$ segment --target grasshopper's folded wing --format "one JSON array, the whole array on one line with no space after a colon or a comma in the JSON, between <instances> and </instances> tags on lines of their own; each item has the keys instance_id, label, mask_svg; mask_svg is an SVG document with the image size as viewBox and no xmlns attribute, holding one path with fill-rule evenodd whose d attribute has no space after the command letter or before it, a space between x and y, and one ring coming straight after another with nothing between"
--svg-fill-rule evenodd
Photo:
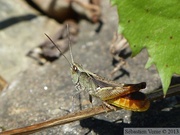
<instances>
[{"instance_id":1,"label":"grasshopper's folded wing","mask_svg":"<svg viewBox=\"0 0 180 135\"><path fill-rule=\"evenodd\" d=\"M122 96L128 95L129 94L140 90L141 89L146 87L146 83L144 82L137 84L124 84L124 86L119 86L113 87L115 86L103 87L99 87L94 94L94 96L98 97L102 100L104 101L107 100Z\"/></svg>"}]
</instances>

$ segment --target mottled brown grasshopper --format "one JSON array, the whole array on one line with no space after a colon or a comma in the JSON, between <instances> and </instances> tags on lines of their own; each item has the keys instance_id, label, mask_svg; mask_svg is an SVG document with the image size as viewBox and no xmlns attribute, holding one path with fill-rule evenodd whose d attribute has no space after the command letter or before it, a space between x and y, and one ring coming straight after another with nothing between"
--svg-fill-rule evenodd
<instances>
[{"instance_id":1,"label":"mottled brown grasshopper","mask_svg":"<svg viewBox=\"0 0 180 135\"><path fill-rule=\"evenodd\" d=\"M150 103L146 98L145 94L139 92L140 89L144 89L146 87L146 83L142 82L137 84L127 84L115 83L117 82L107 80L85 69L80 65L79 64L74 62L70 45L70 37L68 37L69 43L70 54L71 58L71 62L66 58L64 54L61 55L63 55L70 65L71 74L72 80L75 85L76 88L81 91L85 90L90 94L88 95L93 96L101 99L104 103L106 105L109 107L113 107L114 106L123 108L128 110L137 111L142 112L140 111L145 111L149 108L150 104ZM62 54L62 52L61 51L48 35L46 35L49 39L56 47Z\"/></svg>"}]
</instances>

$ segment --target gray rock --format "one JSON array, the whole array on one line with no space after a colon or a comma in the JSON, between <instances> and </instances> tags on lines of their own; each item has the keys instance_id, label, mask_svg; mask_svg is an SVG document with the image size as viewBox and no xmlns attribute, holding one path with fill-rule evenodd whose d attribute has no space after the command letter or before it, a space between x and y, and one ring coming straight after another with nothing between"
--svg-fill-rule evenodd
<instances>
[{"instance_id":1,"label":"gray rock","mask_svg":"<svg viewBox=\"0 0 180 135\"><path fill-rule=\"evenodd\" d=\"M0 35L1 40L0 47L0 55L1 59L0 64L0 72L10 83L9 87L0 94L0 126L5 128L7 130L30 125L59 117L68 113L59 108L70 110L72 106L72 97L76 92L70 77L69 69L69 65L66 60L62 57L58 60L52 63L48 63L43 66L39 66L34 60L26 57L26 53L32 48L39 44L46 38L43 33L47 33L50 35L60 27L55 21L44 16L39 15L34 10L30 8L21 1L16 0L12 1L0 1L0 6L1 10L0 15L1 20L0 25L1 30ZM72 47L74 60L82 64L87 69L100 75L108 78L113 68L112 63L112 57L109 52L109 47L114 34L117 29L117 16L115 7L110 7L109 1L102 1L103 13L103 18L104 24L102 30L98 35L95 31L97 25L93 25L86 21L81 21L80 25L79 41ZM136 126L151 126L156 125L161 126L161 123L155 124L157 118L155 114L158 113L158 118L163 119L160 115L164 116L159 109L157 112L158 105L154 111L150 111L143 113L131 113L130 111L122 110L105 114L99 115L95 117L52 128L46 129L34 134L85 134L89 132L100 134L118 134L123 131L123 127ZM147 92L152 90L158 88L160 84L160 80L154 66L148 70L144 69L144 66L147 60L147 53L144 49L139 55L134 58L128 57L126 60L128 64L124 68L129 74L129 76L126 74L116 81L126 83L136 83L144 81L147 82ZM69 52L64 53L69 60ZM119 72L114 75L117 76L123 72ZM9 23L2 23L9 20ZM151 116L155 116L154 120Z\"/></svg>"}]
</instances>

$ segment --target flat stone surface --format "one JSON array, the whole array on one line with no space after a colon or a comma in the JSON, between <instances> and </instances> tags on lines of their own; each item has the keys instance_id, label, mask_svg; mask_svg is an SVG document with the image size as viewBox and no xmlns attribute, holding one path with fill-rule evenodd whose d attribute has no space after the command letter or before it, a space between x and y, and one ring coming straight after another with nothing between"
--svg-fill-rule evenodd
<instances>
[{"instance_id":1,"label":"flat stone surface","mask_svg":"<svg viewBox=\"0 0 180 135\"><path fill-rule=\"evenodd\" d=\"M31 15L30 18L25 21L20 17L23 20L11 25L0 25L1 28L0 35L1 40L0 47L0 74L9 81L9 87L1 92L0 99L0 127L3 127L7 130L30 125L61 116L67 113L59 108L70 110L72 106L72 97L75 93L75 89L70 76L69 65L66 60L62 57L52 63L48 63L43 66L38 65L35 61L25 55L29 50L41 43L42 43L45 38L44 33L53 34L61 26L52 19L40 15L24 3L17 0L13 1L0 1L0 6L1 10L0 15L0 24L1 24L6 20L12 19L11 24L19 19L13 19L21 16ZM100 115L91 118L52 128L46 129L35 134L69 134L77 135L89 133L90 134L117 134L122 133L124 127L151 127L174 126L180 126L179 109L171 107L172 103L177 101L176 97L172 97L164 100L152 103L149 111L142 113L136 113L124 110ZM74 59L77 62L81 64L87 69L104 77L110 78L110 73L114 67L112 65L112 57L109 52L109 48L114 34L117 29L117 15L115 7L111 7L108 0L102 2L103 13L103 17L102 17L104 24L100 33L94 33L97 26L86 21L81 21L79 25L80 29L79 38L78 42L72 48ZM136 83L144 81L147 82L147 88L143 91L148 92L158 88L160 85L160 80L155 68L151 67L149 70L143 69L148 58L146 50L143 50L140 54L133 58L129 57L126 59L127 65L123 67L128 74L123 75L119 77L123 72L117 72L113 78L119 78L116 81L124 83ZM70 59L69 51L64 54ZM171 111L167 111L169 107Z\"/></svg>"}]
</instances>

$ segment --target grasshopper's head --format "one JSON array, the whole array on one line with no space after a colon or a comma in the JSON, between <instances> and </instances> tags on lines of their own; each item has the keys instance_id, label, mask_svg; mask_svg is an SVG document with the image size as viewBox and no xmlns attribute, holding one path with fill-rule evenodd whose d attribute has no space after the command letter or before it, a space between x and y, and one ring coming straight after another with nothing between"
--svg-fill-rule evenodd
<instances>
[{"instance_id":1,"label":"grasshopper's head","mask_svg":"<svg viewBox=\"0 0 180 135\"><path fill-rule=\"evenodd\" d=\"M73 83L77 84L76 83L78 82L81 72L83 72L83 67L82 66L78 64L73 62L71 68L70 67L71 71L71 75Z\"/></svg>"}]
</instances>

